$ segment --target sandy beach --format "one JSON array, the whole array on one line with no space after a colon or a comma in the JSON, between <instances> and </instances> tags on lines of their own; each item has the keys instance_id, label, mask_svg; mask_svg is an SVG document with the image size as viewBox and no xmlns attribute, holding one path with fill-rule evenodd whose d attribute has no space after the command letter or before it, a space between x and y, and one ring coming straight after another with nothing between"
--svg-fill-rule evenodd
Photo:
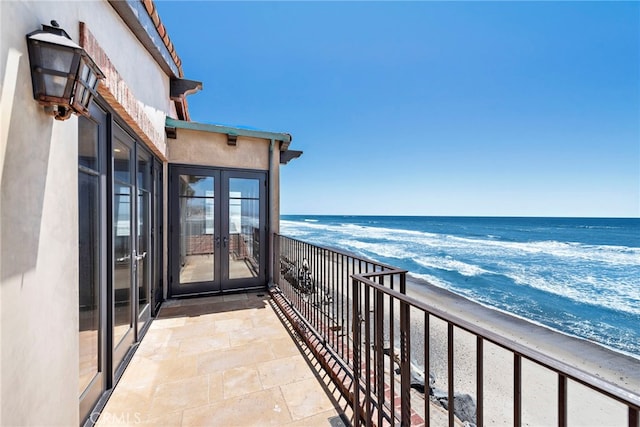
<instances>
[{"instance_id":1,"label":"sandy beach","mask_svg":"<svg viewBox=\"0 0 640 427\"><path fill-rule=\"evenodd\" d=\"M432 306L553 357L567 364L631 391L640 392L640 360L608 349L599 345L569 336L486 307L413 277L408 277L407 294ZM502 426L513 425L513 354L495 345L484 343L484 424ZM522 366L522 424L528 426L544 426L557 425L557 375L541 366L523 359ZM569 381L568 388L568 420L570 425L589 426L627 426L627 407L606 398L579 384ZM476 339L471 334L456 328L454 332L455 340L455 365L454 380L456 393L466 393L476 398ZM447 330L446 323L430 316L430 371L435 377L435 388L447 390ZM423 366L422 347L424 324L422 313L412 310L412 357L418 366Z\"/></svg>"}]
</instances>

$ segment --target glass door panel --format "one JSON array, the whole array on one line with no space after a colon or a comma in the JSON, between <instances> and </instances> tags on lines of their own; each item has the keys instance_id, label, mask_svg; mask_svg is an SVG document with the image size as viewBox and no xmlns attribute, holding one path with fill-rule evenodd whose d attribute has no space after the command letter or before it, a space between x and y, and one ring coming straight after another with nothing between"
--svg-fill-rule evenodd
<instances>
[{"instance_id":1,"label":"glass door panel","mask_svg":"<svg viewBox=\"0 0 640 427\"><path fill-rule=\"evenodd\" d=\"M136 209L135 205L137 201L136 182L134 172L136 167L134 153L135 141L118 126L114 126L112 158L113 158L113 187L112 208L113 216L112 245L113 249L112 292L113 299L111 316L113 328L112 333L113 365L114 373L123 367L119 365L128 351L135 338L134 327L136 297L134 291L135 273L136 215Z\"/></svg>"},{"instance_id":2,"label":"glass door panel","mask_svg":"<svg viewBox=\"0 0 640 427\"><path fill-rule=\"evenodd\" d=\"M132 234L131 211L131 190L129 186L116 183L114 187L114 235L113 239L114 255L114 269L113 273L114 295L114 337L113 342L117 346L130 328L132 324L131 316L132 312L131 290L132 276L132 261L131 257L132 247L131 238Z\"/></svg>"},{"instance_id":3,"label":"glass door panel","mask_svg":"<svg viewBox=\"0 0 640 427\"><path fill-rule=\"evenodd\" d=\"M138 192L138 199L137 210L138 214L137 235L136 266L138 297L138 316L146 319L139 319L142 324L150 317L148 311L144 312L149 303L150 295L150 275L151 257L148 257L150 246L150 195L148 191L140 189Z\"/></svg>"},{"instance_id":4,"label":"glass door panel","mask_svg":"<svg viewBox=\"0 0 640 427\"><path fill-rule=\"evenodd\" d=\"M229 208L228 261L229 279L255 278L259 275L260 269L260 183L259 179L229 178L229 187L228 204Z\"/></svg>"},{"instance_id":5,"label":"glass door panel","mask_svg":"<svg viewBox=\"0 0 640 427\"><path fill-rule=\"evenodd\" d=\"M151 245L151 216L152 164L152 159L150 154L138 147L136 177L137 175L137 190L138 192L136 210L137 214L136 233L135 264L137 295L138 333L150 319L151 277L151 270L153 259L150 255Z\"/></svg>"},{"instance_id":6,"label":"glass door panel","mask_svg":"<svg viewBox=\"0 0 640 427\"><path fill-rule=\"evenodd\" d=\"M152 204L151 208L152 220L151 245L153 258L152 273L152 278L151 303L153 311L152 315L156 314L163 297L164 269L163 260L163 173L162 164L155 159L153 163L152 184Z\"/></svg>"},{"instance_id":7,"label":"glass door panel","mask_svg":"<svg viewBox=\"0 0 640 427\"><path fill-rule=\"evenodd\" d=\"M171 174L171 193L174 198L172 202L172 227L171 246L173 250L171 256L172 261L171 290L172 295L219 291L219 259L220 238L218 234L218 224L219 216L216 212L219 180L215 173L206 170L193 168L177 168L177 172Z\"/></svg>"},{"instance_id":8,"label":"glass door panel","mask_svg":"<svg viewBox=\"0 0 640 427\"><path fill-rule=\"evenodd\" d=\"M100 231L99 176L81 172L79 176L79 374L79 394L83 393L100 370L99 359L100 337Z\"/></svg>"},{"instance_id":9,"label":"glass door panel","mask_svg":"<svg viewBox=\"0 0 640 427\"><path fill-rule=\"evenodd\" d=\"M107 379L105 373L107 364L105 350L105 344L108 333L106 320L107 304L107 282L106 255L107 239L106 216L103 211L106 201L106 123L106 113L95 105L90 104L91 118L82 116L78 118L78 205L79 243L78 247L79 275L79 376L78 380L79 414L81 420L85 419L106 388Z\"/></svg>"},{"instance_id":10,"label":"glass door panel","mask_svg":"<svg viewBox=\"0 0 640 427\"><path fill-rule=\"evenodd\" d=\"M182 230L181 251L180 283L185 284L214 281L215 277L214 230L212 217L210 226L206 211L214 209L214 199L198 198L183 198L181 205L182 209L180 230Z\"/></svg>"}]
</instances>

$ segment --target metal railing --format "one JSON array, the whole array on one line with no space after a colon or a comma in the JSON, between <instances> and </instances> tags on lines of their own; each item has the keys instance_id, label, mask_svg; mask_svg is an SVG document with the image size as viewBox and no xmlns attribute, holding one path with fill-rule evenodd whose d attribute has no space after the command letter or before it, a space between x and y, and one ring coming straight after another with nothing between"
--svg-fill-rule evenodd
<instances>
[{"instance_id":1,"label":"metal railing","mask_svg":"<svg viewBox=\"0 0 640 427\"><path fill-rule=\"evenodd\" d=\"M639 427L640 392L625 389L533 349L406 295L406 272L339 251L320 247L283 236L276 236L274 240L274 280L280 293L286 300L289 308L297 314L297 330L310 345L316 348L315 355L325 359L325 367L334 373L334 380L347 384L342 389L350 398L354 414L354 425L429 425L434 417L446 411L444 423L453 426L466 422L480 426L485 424L486 394L491 388L485 385L486 376L485 363L489 346L501 349L508 355L509 365L501 367L501 375L505 376L512 387L512 425L521 426L523 416L523 363L530 363L557 377L550 388L556 390L554 424L563 427L567 425L569 385L581 384L626 409L626 426ZM474 376L473 396L459 394L456 382L458 355L455 348L463 338L473 342L475 369L461 374ZM437 382L431 372L433 365L440 365L447 379ZM431 339L435 327L444 331L443 345Z\"/></svg>"},{"instance_id":2,"label":"metal railing","mask_svg":"<svg viewBox=\"0 0 640 427\"><path fill-rule=\"evenodd\" d=\"M274 261L275 283L290 303L304 318L308 327L319 333L326 345L343 361L351 367L353 346L352 337L352 289L350 281L350 275L375 272L393 271L393 267L363 259L350 254L313 245L283 236L276 236L273 243L276 247ZM399 276L386 281L390 289L397 289L400 282Z\"/></svg>"}]
</instances>

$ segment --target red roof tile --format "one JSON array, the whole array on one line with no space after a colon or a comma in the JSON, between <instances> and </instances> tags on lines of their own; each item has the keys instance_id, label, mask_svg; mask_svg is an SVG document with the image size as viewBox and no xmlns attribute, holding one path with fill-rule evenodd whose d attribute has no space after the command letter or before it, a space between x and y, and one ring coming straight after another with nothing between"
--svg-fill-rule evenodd
<instances>
[{"instance_id":1,"label":"red roof tile","mask_svg":"<svg viewBox=\"0 0 640 427\"><path fill-rule=\"evenodd\" d=\"M174 47L164 26L159 16L157 11L153 0L141 0L147 12L151 18L164 44L176 65L177 65L179 72L179 77L183 77L183 71L181 65L181 60L177 54Z\"/></svg>"}]
</instances>

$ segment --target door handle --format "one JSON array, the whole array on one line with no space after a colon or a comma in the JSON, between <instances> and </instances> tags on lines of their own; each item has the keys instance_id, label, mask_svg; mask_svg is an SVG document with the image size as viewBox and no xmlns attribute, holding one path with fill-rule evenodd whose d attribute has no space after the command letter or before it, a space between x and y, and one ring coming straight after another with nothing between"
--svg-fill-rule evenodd
<instances>
[{"instance_id":1,"label":"door handle","mask_svg":"<svg viewBox=\"0 0 640 427\"><path fill-rule=\"evenodd\" d=\"M216 248L219 248L220 246L220 237L216 237L215 240L215 244Z\"/></svg>"},{"instance_id":2,"label":"door handle","mask_svg":"<svg viewBox=\"0 0 640 427\"><path fill-rule=\"evenodd\" d=\"M226 236L223 239L223 247L226 248L227 246L228 240Z\"/></svg>"},{"instance_id":3,"label":"door handle","mask_svg":"<svg viewBox=\"0 0 640 427\"><path fill-rule=\"evenodd\" d=\"M143 253L135 256L136 261L140 261L144 259L146 256L147 252L145 252Z\"/></svg>"}]
</instances>

